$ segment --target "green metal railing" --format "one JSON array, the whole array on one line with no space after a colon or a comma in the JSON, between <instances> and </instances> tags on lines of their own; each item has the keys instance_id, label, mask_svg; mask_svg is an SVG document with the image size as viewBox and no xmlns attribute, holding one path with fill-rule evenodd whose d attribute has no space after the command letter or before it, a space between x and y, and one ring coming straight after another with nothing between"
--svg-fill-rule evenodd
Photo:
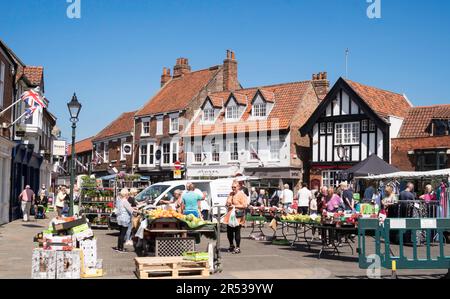
<instances>
[{"instance_id":1,"label":"green metal railing","mask_svg":"<svg viewBox=\"0 0 450 299\"><path fill-rule=\"evenodd\" d=\"M381 264L380 266L386 269L390 269L394 271L398 269L450 269L450 256L446 256L444 251L445 241L444 232L450 231L450 219L428 218L421 219L413 218L402 219L388 218L381 225L378 219L361 219L358 223L358 241L359 267L363 269L368 269L374 263L373 254L377 255ZM374 238L374 252L368 254L367 242L371 240L366 237L369 236ZM408 257L405 252L406 246L412 247L412 257ZM398 244L392 244L391 235L398 235ZM423 242L422 250L419 252L419 241ZM439 247L434 253L432 256L432 247ZM410 241L405 237L410 235ZM393 254L394 249L399 254ZM419 257L419 253L425 255Z\"/></svg>"}]
</instances>

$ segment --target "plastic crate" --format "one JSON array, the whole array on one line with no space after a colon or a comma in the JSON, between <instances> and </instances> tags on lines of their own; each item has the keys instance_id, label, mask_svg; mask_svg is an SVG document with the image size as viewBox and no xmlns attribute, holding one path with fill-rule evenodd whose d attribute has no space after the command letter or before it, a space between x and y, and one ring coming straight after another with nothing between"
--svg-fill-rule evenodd
<instances>
[{"instance_id":1,"label":"plastic crate","mask_svg":"<svg viewBox=\"0 0 450 299\"><path fill-rule=\"evenodd\" d=\"M195 238L155 238L155 256L160 257L178 256L182 256L186 252L191 252L195 251Z\"/></svg>"}]
</instances>

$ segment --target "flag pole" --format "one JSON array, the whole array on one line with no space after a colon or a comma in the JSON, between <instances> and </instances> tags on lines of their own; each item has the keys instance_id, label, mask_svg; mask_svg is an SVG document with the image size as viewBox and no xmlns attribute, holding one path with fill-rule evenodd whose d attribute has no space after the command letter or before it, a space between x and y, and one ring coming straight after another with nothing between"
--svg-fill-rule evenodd
<instances>
[{"instance_id":1,"label":"flag pole","mask_svg":"<svg viewBox=\"0 0 450 299\"><path fill-rule=\"evenodd\" d=\"M0 116L1 116L14 106L19 102L21 101L21 98L20 98L17 100L9 106L5 108L5 109L0 112Z\"/></svg>"},{"instance_id":2,"label":"flag pole","mask_svg":"<svg viewBox=\"0 0 450 299\"><path fill-rule=\"evenodd\" d=\"M9 128L13 126L15 124L27 114L27 112L24 112L22 115L17 118L14 122L9 125Z\"/></svg>"}]
</instances>

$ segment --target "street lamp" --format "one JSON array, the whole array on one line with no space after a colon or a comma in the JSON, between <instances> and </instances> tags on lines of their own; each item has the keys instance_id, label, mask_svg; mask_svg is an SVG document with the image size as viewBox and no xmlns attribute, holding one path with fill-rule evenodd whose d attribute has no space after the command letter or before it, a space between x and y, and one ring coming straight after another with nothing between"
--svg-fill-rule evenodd
<instances>
[{"instance_id":1,"label":"street lamp","mask_svg":"<svg viewBox=\"0 0 450 299\"><path fill-rule=\"evenodd\" d=\"M71 100L67 105L69 110L70 116L70 120L72 123L72 139L71 156L70 175L71 173L70 188L70 195L69 212L69 216L73 216L74 200L73 195L74 191L75 177L75 136L76 124L78 121L78 116L82 106L78 101L75 92Z\"/></svg>"}]
</instances>

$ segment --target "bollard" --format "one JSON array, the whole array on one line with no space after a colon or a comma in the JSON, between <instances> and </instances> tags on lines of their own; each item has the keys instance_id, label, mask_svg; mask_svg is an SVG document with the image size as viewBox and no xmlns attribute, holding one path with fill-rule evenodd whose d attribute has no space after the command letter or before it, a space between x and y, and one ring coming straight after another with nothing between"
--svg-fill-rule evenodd
<instances>
[{"instance_id":1,"label":"bollard","mask_svg":"<svg viewBox=\"0 0 450 299\"><path fill-rule=\"evenodd\" d=\"M391 266L392 270L391 279L397 279L397 266L396 261L392 261L392 268Z\"/></svg>"}]
</instances>

